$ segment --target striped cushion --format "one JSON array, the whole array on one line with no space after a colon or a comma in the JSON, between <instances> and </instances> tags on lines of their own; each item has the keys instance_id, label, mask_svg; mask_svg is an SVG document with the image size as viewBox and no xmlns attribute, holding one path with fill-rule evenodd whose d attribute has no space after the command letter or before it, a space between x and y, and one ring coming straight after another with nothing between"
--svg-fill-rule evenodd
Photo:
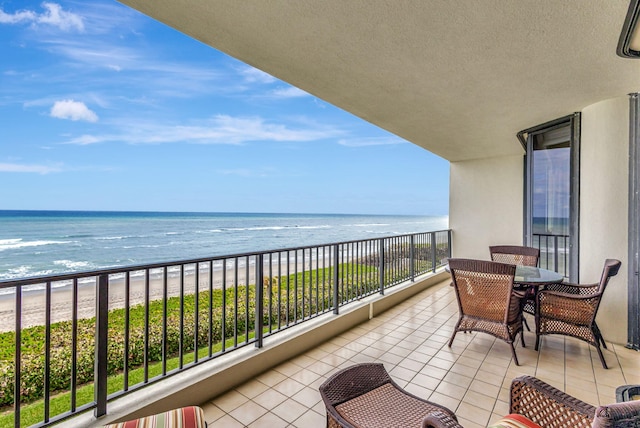
<instances>
[{"instance_id":1,"label":"striped cushion","mask_svg":"<svg viewBox=\"0 0 640 428\"><path fill-rule=\"evenodd\" d=\"M172 410L166 412L134 420L106 425L104 428L202 428L206 427L203 410L199 407L195 406L191 406Z\"/></svg>"},{"instance_id":2,"label":"striped cushion","mask_svg":"<svg viewBox=\"0 0 640 428\"><path fill-rule=\"evenodd\" d=\"M496 423L487 428L541 428L539 425L531 421L527 418L521 415L515 414L509 414Z\"/></svg>"}]
</instances>

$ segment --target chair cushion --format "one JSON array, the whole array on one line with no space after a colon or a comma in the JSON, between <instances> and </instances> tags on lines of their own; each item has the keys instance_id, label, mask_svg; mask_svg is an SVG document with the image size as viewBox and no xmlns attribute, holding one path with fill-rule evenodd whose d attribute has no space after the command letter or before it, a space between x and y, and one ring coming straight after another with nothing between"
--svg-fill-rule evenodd
<instances>
[{"instance_id":1,"label":"chair cushion","mask_svg":"<svg viewBox=\"0 0 640 428\"><path fill-rule=\"evenodd\" d=\"M448 414L448 409L431 402L421 399L410 394L391 383L386 383L381 386L336 406L335 410L352 426L374 428L395 428L420 427L425 416L437 411ZM340 426L330 424L327 426Z\"/></svg>"},{"instance_id":2,"label":"chair cushion","mask_svg":"<svg viewBox=\"0 0 640 428\"><path fill-rule=\"evenodd\" d=\"M539 425L531 421L527 418L521 415L517 414L509 414L494 424L487 428L541 428Z\"/></svg>"},{"instance_id":3,"label":"chair cushion","mask_svg":"<svg viewBox=\"0 0 640 428\"><path fill-rule=\"evenodd\" d=\"M106 425L104 428L203 428L206 426L204 418L204 412L200 407L194 406L179 408L162 413L129 421Z\"/></svg>"}]
</instances>

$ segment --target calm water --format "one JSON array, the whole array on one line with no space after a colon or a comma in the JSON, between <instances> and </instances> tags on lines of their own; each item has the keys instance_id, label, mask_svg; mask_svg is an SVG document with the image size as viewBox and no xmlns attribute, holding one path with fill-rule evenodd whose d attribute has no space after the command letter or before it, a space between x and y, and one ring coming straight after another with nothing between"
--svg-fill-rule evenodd
<instances>
[{"instance_id":1,"label":"calm water","mask_svg":"<svg viewBox=\"0 0 640 428\"><path fill-rule=\"evenodd\" d=\"M448 216L380 216L358 215L291 214L203 213L82 212L37 211L0 211L0 280L65 273L158 262L162 262L319 244L447 229Z\"/></svg>"}]
</instances>

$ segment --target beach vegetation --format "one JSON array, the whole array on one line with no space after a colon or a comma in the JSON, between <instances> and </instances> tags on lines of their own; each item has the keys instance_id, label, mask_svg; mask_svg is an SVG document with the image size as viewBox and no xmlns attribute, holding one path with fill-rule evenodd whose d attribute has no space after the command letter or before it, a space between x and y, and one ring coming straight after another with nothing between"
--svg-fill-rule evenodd
<instances>
[{"instance_id":1,"label":"beach vegetation","mask_svg":"<svg viewBox=\"0 0 640 428\"><path fill-rule=\"evenodd\" d=\"M108 394L130 389L195 361L205 359L227 350L250 343L254 338L257 286L250 284L221 289L214 289L132 306L128 309L112 309L108 315ZM42 420L44 412L44 392L47 387L50 392L50 417L69 411L71 407L71 384L76 385L75 406L80 407L93 401L95 341L95 318L53 323L50 327L49 352L45 349L46 337L44 325L21 329L20 397L21 405L22 425L38 424ZM337 273L332 267L314 269L281 276L268 276L261 285L264 298L262 318L265 334L333 310L334 276L338 278L337 291L340 304L377 292L380 288L379 260L372 256L364 256L354 263L340 263ZM13 332L0 333L0 426L13 426L15 336ZM404 262L409 256L408 249L400 247L384 257L390 266L383 280L384 286L404 280L409 276ZM416 260L415 269L424 271L431 268L431 256ZM417 252L428 250L416 245ZM47 370L49 384L45 384Z\"/></svg>"}]
</instances>

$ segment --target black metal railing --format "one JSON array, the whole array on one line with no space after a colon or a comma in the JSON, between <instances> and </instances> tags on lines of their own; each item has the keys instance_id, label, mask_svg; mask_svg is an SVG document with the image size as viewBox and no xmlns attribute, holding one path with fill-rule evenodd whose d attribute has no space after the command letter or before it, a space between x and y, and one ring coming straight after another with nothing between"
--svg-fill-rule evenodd
<instances>
[{"instance_id":1,"label":"black metal railing","mask_svg":"<svg viewBox=\"0 0 640 428\"><path fill-rule=\"evenodd\" d=\"M533 247L540 249L539 267L555 271L567 278L569 277L569 235L545 234L533 234Z\"/></svg>"},{"instance_id":2,"label":"black metal railing","mask_svg":"<svg viewBox=\"0 0 640 428\"><path fill-rule=\"evenodd\" d=\"M264 338L325 313L339 313L340 307L406 281L413 281L417 275L436 271L451 254L451 232L446 230L382 238L128 267L0 282L0 387L0 407L8 411L0 419L1 426L47 426L93 408L96 417L106 414L109 401L188 368L251 344L261 348Z\"/></svg>"}]
</instances>

